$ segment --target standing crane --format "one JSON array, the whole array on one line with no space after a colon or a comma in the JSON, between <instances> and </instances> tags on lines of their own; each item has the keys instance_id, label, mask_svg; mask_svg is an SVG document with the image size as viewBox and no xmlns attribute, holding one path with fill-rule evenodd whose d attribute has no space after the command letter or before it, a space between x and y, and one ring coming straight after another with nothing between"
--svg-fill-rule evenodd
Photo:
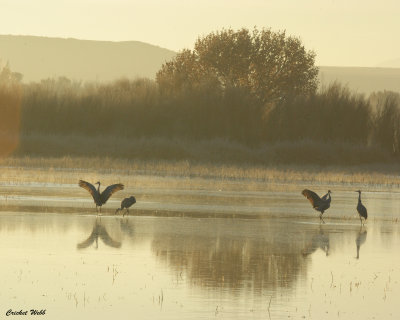
<instances>
[{"instance_id":1,"label":"standing crane","mask_svg":"<svg viewBox=\"0 0 400 320\"><path fill-rule=\"evenodd\" d=\"M364 224L368 216L366 207L362 204L361 199L361 190L358 190L354 192L358 192L359 194L357 209L357 213L358 212L361 224L362 225L363 225L362 218L364 218Z\"/></svg>"},{"instance_id":2,"label":"standing crane","mask_svg":"<svg viewBox=\"0 0 400 320\"><path fill-rule=\"evenodd\" d=\"M330 206L331 201L331 197L330 194L332 193L329 189L327 194L326 194L321 198L314 192L310 190L306 189L305 188L302 192L303 196L305 196L310 202L314 209L320 212L320 220L321 220L325 223L323 220L322 216L325 210L327 210Z\"/></svg>"},{"instance_id":3,"label":"standing crane","mask_svg":"<svg viewBox=\"0 0 400 320\"><path fill-rule=\"evenodd\" d=\"M101 206L106 203L113 193L124 189L124 185L120 183L111 185L107 187L100 194L100 181L99 181L94 184L98 184L98 188L96 189L91 183L81 180L79 180L79 186L87 190L92 196L96 205L96 211L98 211L97 207L100 207L100 213L101 211Z\"/></svg>"}]
</instances>

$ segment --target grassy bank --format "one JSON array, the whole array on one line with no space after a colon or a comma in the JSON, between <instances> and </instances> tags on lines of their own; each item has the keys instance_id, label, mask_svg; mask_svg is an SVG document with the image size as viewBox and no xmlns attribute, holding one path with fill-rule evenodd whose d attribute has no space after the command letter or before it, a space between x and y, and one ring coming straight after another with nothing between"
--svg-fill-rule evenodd
<instances>
[{"instance_id":1,"label":"grassy bank","mask_svg":"<svg viewBox=\"0 0 400 320\"><path fill-rule=\"evenodd\" d=\"M18 148L14 152L14 156L21 157L25 156L32 157L97 157L101 158L156 161L188 161L198 163L211 163L231 165L263 166L280 165L331 165L338 166L361 165L378 163L390 164L397 163L397 158L377 146L367 146L354 143L327 143L305 140L294 142L287 142L267 143L255 146L251 146L225 139L200 139L148 137L132 138L109 135L88 136L79 135L22 134L19 138Z\"/></svg>"},{"instance_id":2,"label":"grassy bank","mask_svg":"<svg viewBox=\"0 0 400 320\"><path fill-rule=\"evenodd\" d=\"M205 188L218 189L220 185L228 186L232 189L267 190L287 190L289 185L307 185L311 184L332 186L339 185L352 188L356 185L365 186L372 188L396 189L400 187L400 165L389 165L339 166L271 165L197 163L186 160L180 161L164 160L150 161L127 159L117 159L98 157L11 157L0 160L0 182L5 183L35 182L66 183L76 184L79 179L84 179L94 182L101 179L104 184L112 183L117 180L131 186L148 186L188 188Z\"/></svg>"}]
</instances>

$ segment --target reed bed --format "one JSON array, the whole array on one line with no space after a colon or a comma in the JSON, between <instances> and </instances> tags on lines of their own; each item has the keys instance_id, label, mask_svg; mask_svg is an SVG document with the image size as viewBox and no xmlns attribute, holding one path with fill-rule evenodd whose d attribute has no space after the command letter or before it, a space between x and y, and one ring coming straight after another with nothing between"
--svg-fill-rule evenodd
<instances>
[{"instance_id":1,"label":"reed bed","mask_svg":"<svg viewBox=\"0 0 400 320\"><path fill-rule=\"evenodd\" d=\"M182 161L154 161L119 159L96 157L11 157L0 160L0 183L12 184L25 183L50 183L75 184L79 179L83 179L94 182L100 179L106 184L117 180L133 187L138 186L151 186L185 188L209 188L213 190L217 188L231 189L266 190L289 190L293 186L314 184L321 185L339 185L343 188L352 188L357 185L380 189L384 188L392 190L400 188L400 165L369 165L353 167L342 167L332 166L328 167L289 165L275 165L267 166L202 163L194 163L186 160Z\"/></svg>"}]
</instances>

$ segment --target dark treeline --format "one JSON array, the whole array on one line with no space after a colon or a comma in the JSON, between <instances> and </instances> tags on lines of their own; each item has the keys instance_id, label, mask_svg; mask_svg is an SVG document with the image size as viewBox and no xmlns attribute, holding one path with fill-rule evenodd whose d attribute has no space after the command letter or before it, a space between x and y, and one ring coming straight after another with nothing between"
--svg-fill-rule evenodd
<instances>
[{"instance_id":1,"label":"dark treeline","mask_svg":"<svg viewBox=\"0 0 400 320\"><path fill-rule=\"evenodd\" d=\"M222 93L214 86L205 84L202 88L174 95L167 95L159 90L157 83L149 79L121 80L106 84L92 83L82 84L63 78L22 85L21 120L21 133L63 136L68 135L99 136L111 136L132 139L136 138L157 137L192 140L224 139L228 141L237 142L255 147L266 144L307 142L306 146L315 141L315 145L327 147L331 144L349 144L360 147L381 149L389 155L400 155L400 95L392 92L382 92L374 94L369 97L350 92L347 88L335 83L309 96L297 96L272 105L264 105L247 93L237 89L226 90ZM322 154L327 149L319 147Z\"/></svg>"}]
</instances>

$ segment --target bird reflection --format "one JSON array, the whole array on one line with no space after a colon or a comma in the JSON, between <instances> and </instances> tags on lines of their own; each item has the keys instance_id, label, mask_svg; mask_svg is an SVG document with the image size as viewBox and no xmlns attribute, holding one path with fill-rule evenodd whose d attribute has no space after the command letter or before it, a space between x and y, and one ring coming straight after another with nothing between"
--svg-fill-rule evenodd
<instances>
[{"instance_id":1,"label":"bird reflection","mask_svg":"<svg viewBox=\"0 0 400 320\"><path fill-rule=\"evenodd\" d=\"M90 235L87 239L82 242L77 244L77 248L79 249L83 249L88 247L94 243L95 241L96 245L96 250L98 247L98 238L100 237L104 244L111 247L116 248L120 248L121 246L121 242L116 241L112 239L102 224L101 219L96 219L94 224L93 229Z\"/></svg>"},{"instance_id":2,"label":"bird reflection","mask_svg":"<svg viewBox=\"0 0 400 320\"><path fill-rule=\"evenodd\" d=\"M313 253L319 248L325 252L326 256L328 256L329 252L329 238L328 234L325 234L321 224L319 227L318 233L314 235L313 235L311 240L301 252L303 256L304 257L305 257Z\"/></svg>"},{"instance_id":3,"label":"bird reflection","mask_svg":"<svg viewBox=\"0 0 400 320\"><path fill-rule=\"evenodd\" d=\"M362 227L361 227L359 232L358 233L356 240L357 254L356 259L359 259L359 253L361 245L365 243L367 235L367 231Z\"/></svg>"},{"instance_id":4,"label":"bird reflection","mask_svg":"<svg viewBox=\"0 0 400 320\"><path fill-rule=\"evenodd\" d=\"M131 237L135 234L134 226L129 220L125 219L121 219L120 221L120 225L121 231Z\"/></svg>"}]
</instances>

